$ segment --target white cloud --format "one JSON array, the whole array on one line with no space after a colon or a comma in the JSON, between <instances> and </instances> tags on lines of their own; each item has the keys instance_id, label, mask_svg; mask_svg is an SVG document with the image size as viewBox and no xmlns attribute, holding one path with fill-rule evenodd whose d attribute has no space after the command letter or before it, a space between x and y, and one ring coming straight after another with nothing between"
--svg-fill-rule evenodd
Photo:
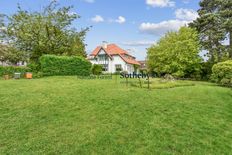
<instances>
[{"instance_id":1,"label":"white cloud","mask_svg":"<svg viewBox=\"0 0 232 155\"><path fill-rule=\"evenodd\" d=\"M102 16L98 15L94 16L96 17L91 18L91 21L96 23L103 22L104 22L104 18Z\"/></svg>"},{"instance_id":2,"label":"white cloud","mask_svg":"<svg viewBox=\"0 0 232 155\"><path fill-rule=\"evenodd\" d=\"M126 22L126 18L122 16L120 16L116 19L111 19L107 20L109 22L113 23L117 23L122 24ZM105 22L106 20L102 17L103 16L97 15L95 15L92 19L91 17L91 21L96 23Z\"/></svg>"},{"instance_id":3,"label":"white cloud","mask_svg":"<svg viewBox=\"0 0 232 155\"><path fill-rule=\"evenodd\" d=\"M155 42L153 41L143 40L141 41L134 41L124 42L121 44L128 46L149 46L155 44Z\"/></svg>"},{"instance_id":4,"label":"white cloud","mask_svg":"<svg viewBox=\"0 0 232 155\"><path fill-rule=\"evenodd\" d=\"M146 0L146 4L153 7L162 7L160 8L165 7L174 7L175 6L175 2L171 0Z\"/></svg>"},{"instance_id":5,"label":"white cloud","mask_svg":"<svg viewBox=\"0 0 232 155\"><path fill-rule=\"evenodd\" d=\"M139 28L142 33L152 34L157 35L162 35L167 32L170 31L178 31L180 27L187 25L189 22L190 21L181 20L175 19L177 20L173 20L163 21L159 23L142 23Z\"/></svg>"},{"instance_id":6,"label":"white cloud","mask_svg":"<svg viewBox=\"0 0 232 155\"><path fill-rule=\"evenodd\" d=\"M82 0L85 2L90 3L94 3L96 1L94 0Z\"/></svg>"},{"instance_id":7,"label":"white cloud","mask_svg":"<svg viewBox=\"0 0 232 155\"><path fill-rule=\"evenodd\" d=\"M118 19L115 20L115 22L118 22L116 23L122 24L126 22L126 21L125 17L121 16L119 16Z\"/></svg>"},{"instance_id":8,"label":"white cloud","mask_svg":"<svg viewBox=\"0 0 232 155\"><path fill-rule=\"evenodd\" d=\"M175 12L176 18L182 20L192 21L196 19L197 17L198 19L198 13L195 11L191 9L187 9L179 8L181 9L177 9Z\"/></svg>"},{"instance_id":9,"label":"white cloud","mask_svg":"<svg viewBox=\"0 0 232 155\"><path fill-rule=\"evenodd\" d=\"M180 27L188 25L188 24L197 18L198 18L198 13L195 11L191 9L186 9L180 8L175 11L175 14L176 18L172 20L168 20L157 23L152 23L148 22L146 24L145 22L141 24L139 28L142 33L144 33L156 35L162 35L169 31L178 31Z\"/></svg>"}]
</instances>

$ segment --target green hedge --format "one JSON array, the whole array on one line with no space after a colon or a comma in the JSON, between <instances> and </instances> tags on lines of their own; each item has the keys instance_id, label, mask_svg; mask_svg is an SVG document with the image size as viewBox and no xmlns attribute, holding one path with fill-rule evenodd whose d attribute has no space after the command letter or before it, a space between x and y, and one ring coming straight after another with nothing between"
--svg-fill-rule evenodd
<instances>
[{"instance_id":1,"label":"green hedge","mask_svg":"<svg viewBox=\"0 0 232 155\"><path fill-rule=\"evenodd\" d=\"M85 76L90 75L91 69L91 63L85 59L81 57L71 56L73 57L65 56L59 56L49 55L45 55L41 57L40 58L40 63L41 71L45 76L62 75L76 75Z\"/></svg>"},{"instance_id":2,"label":"green hedge","mask_svg":"<svg viewBox=\"0 0 232 155\"><path fill-rule=\"evenodd\" d=\"M22 74L22 75L26 73L26 72L30 72L30 69L27 67L12 66L0 66L0 76L2 76L6 74L12 76L13 76L13 74L17 72Z\"/></svg>"},{"instance_id":3,"label":"green hedge","mask_svg":"<svg viewBox=\"0 0 232 155\"><path fill-rule=\"evenodd\" d=\"M215 66L212 67L212 74L211 78L213 81L223 85L232 86L232 60L227 61L223 62L213 65Z\"/></svg>"}]
</instances>

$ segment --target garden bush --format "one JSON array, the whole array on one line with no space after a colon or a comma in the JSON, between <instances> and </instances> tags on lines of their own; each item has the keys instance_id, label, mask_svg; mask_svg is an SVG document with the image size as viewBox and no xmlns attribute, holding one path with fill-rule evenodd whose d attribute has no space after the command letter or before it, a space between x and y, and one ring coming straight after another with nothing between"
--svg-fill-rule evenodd
<instances>
[{"instance_id":1,"label":"garden bush","mask_svg":"<svg viewBox=\"0 0 232 155\"><path fill-rule=\"evenodd\" d=\"M201 80L205 80L206 81L210 80L210 78L212 74L212 68L214 64L209 61L207 62L202 62L201 65L201 69L200 74Z\"/></svg>"},{"instance_id":2,"label":"garden bush","mask_svg":"<svg viewBox=\"0 0 232 155\"><path fill-rule=\"evenodd\" d=\"M26 67L23 67L19 66L21 67L17 66L0 66L0 76L7 75L5 74L12 76L13 76L13 74L17 72L17 73L21 73L21 75L25 74L25 73L30 71L30 68Z\"/></svg>"},{"instance_id":3,"label":"garden bush","mask_svg":"<svg viewBox=\"0 0 232 155\"><path fill-rule=\"evenodd\" d=\"M31 69L29 70L34 73L36 73L40 72L41 66L40 68L40 63L36 63L32 62L28 64L27 67Z\"/></svg>"},{"instance_id":4,"label":"garden bush","mask_svg":"<svg viewBox=\"0 0 232 155\"><path fill-rule=\"evenodd\" d=\"M101 65L94 64L94 66L93 64L91 71L92 69L92 74L96 75L100 75L101 74L103 69Z\"/></svg>"},{"instance_id":5,"label":"garden bush","mask_svg":"<svg viewBox=\"0 0 232 155\"><path fill-rule=\"evenodd\" d=\"M213 82L216 82L220 84L228 86L232 86L232 60L227 61L223 62L222 62L214 65L212 69L212 74L211 78Z\"/></svg>"},{"instance_id":6,"label":"garden bush","mask_svg":"<svg viewBox=\"0 0 232 155\"><path fill-rule=\"evenodd\" d=\"M84 58L75 56L69 57L71 56L59 56L49 55L45 55L41 57L40 58L39 63L40 61L41 72L42 72L44 76L62 75L75 75L86 76L90 75L91 67L91 63Z\"/></svg>"}]
</instances>

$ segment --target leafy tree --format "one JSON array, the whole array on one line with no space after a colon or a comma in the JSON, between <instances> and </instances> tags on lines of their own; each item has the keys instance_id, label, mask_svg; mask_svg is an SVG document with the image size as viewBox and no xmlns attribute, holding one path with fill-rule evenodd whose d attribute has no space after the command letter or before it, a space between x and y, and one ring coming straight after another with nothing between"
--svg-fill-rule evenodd
<instances>
[{"instance_id":1,"label":"leafy tree","mask_svg":"<svg viewBox=\"0 0 232 155\"><path fill-rule=\"evenodd\" d=\"M27 56L25 52L19 51L16 49L10 46L6 45L0 44L0 61L3 62L9 62L13 64L17 64L17 62L21 61L25 61L27 60Z\"/></svg>"},{"instance_id":2,"label":"leafy tree","mask_svg":"<svg viewBox=\"0 0 232 155\"><path fill-rule=\"evenodd\" d=\"M7 30L3 32L4 36L4 40L11 44L19 51L25 51L30 58L32 60L36 62L42 54L66 55L85 56L85 46L84 41L85 35L89 28L83 29L79 32L71 27L73 21L80 17L75 13L71 13L71 7L63 7L59 8L56 1L52 1L51 3L40 12L31 12L24 10L18 5L18 12L11 16L7 16L4 25L7 29Z\"/></svg>"},{"instance_id":3,"label":"leafy tree","mask_svg":"<svg viewBox=\"0 0 232 155\"><path fill-rule=\"evenodd\" d=\"M168 33L158 41L157 45L154 45L148 49L148 67L150 71L151 72L155 72L161 75L169 74L173 75L177 77L187 77L191 76L200 71L200 65L201 59L199 55L198 56L200 47L199 45L198 34L196 30L187 27L183 27L178 31L180 32L170 32Z\"/></svg>"},{"instance_id":4,"label":"leafy tree","mask_svg":"<svg viewBox=\"0 0 232 155\"><path fill-rule=\"evenodd\" d=\"M209 60L213 63L220 62L229 57L232 58L232 36L231 32L232 24L232 4L231 0L203 0L199 3L200 5L200 9L198 10L199 18L197 19L192 23L190 23L190 26L195 28L198 30L202 47L204 49L208 51ZM228 46L223 45L222 42L226 39L227 35L229 35L230 41L230 45Z\"/></svg>"},{"instance_id":5,"label":"leafy tree","mask_svg":"<svg viewBox=\"0 0 232 155\"><path fill-rule=\"evenodd\" d=\"M0 44L0 60L1 62L5 61L6 50L6 46Z\"/></svg>"}]
</instances>

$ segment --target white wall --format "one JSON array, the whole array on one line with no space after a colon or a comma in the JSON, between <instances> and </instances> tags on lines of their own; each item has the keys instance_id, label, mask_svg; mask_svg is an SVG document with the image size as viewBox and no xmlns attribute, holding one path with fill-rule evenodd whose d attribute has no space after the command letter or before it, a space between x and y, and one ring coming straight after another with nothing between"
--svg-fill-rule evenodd
<instances>
[{"instance_id":1,"label":"white wall","mask_svg":"<svg viewBox=\"0 0 232 155\"><path fill-rule=\"evenodd\" d=\"M129 73L133 73L135 70L134 69L134 65L130 64L128 64L126 65L127 69L128 74Z\"/></svg>"},{"instance_id":2,"label":"white wall","mask_svg":"<svg viewBox=\"0 0 232 155\"><path fill-rule=\"evenodd\" d=\"M4 62L0 61L0 66L13 66L11 65L15 66L15 64L12 64L8 62ZM28 63L24 62L21 61L17 63L16 66L27 66L27 64Z\"/></svg>"},{"instance_id":3,"label":"white wall","mask_svg":"<svg viewBox=\"0 0 232 155\"><path fill-rule=\"evenodd\" d=\"M125 71L127 71L129 73L133 73L134 71L134 66L131 64L127 64L120 56L116 55L112 56L112 59L109 58L109 71L107 72L111 73L115 73L116 72L116 68L115 65L120 65L122 66L122 70ZM103 64L101 63L103 62L99 61L93 59L89 61L93 64Z\"/></svg>"},{"instance_id":4,"label":"white wall","mask_svg":"<svg viewBox=\"0 0 232 155\"><path fill-rule=\"evenodd\" d=\"M116 68L115 65L121 65L124 72L125 69L126 71L126 63L125 62L120 56L116 55L112 57L114 58L113 59L110 64L111 65L110 68L109 72L114 73L116 72Z\"/></svg>"}]
</instances>

